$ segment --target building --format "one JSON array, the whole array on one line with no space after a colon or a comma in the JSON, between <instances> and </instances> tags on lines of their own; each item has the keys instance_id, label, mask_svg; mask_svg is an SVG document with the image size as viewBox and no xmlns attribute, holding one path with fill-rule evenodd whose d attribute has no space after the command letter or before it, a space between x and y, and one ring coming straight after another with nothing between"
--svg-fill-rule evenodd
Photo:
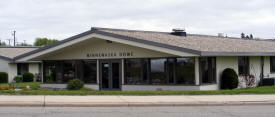
<instances>
[{"instance_id":1,"label":"building","mask_svg":"<svg viewBox=\"0 0 275 117\"><path fill-rule=\"evenodd\" d=\"M39 48L40 47L13 47L9 46L5 47L6 46L1 47L0 45L0 72L5 72L9 74L9 82L12 82L13 78L18 75L21 75L26 72L30 72L37 75L39 74L41 70L40 67L41 66L40 61L28 61L18 62L14 60L14 57L18 56L25 53L32 51Z\"/></svg>"},{"instance_id":2,"label":"building","mask_svg":"<svg viewBox=\"0 0 275 117\"><path fill-rule=\"evenodd\" d=\"M85 86L97 90L121 90L125 91L130 90L215 90L219 89L220 75L225 68L233 68L240 76L244 74L251 74L255 76L258 82L262 78L267 78L274 77L275 67L274 59L275 51L275 42L264 40L254 40L216 36L188 34L182 30L175 30L172 32L159 32L130 30L99 28L91 28L91 30L58 42L54 44L29 51L19 52L20 54L9 57L9 61L3 62L2 64L8 63L5 68L0 68L0 70L8 71L10 77L9 81L12 81L12 78L22 72L22 63L29 63L29 71L35 68L34 73L42 73L42 87L46 87L65 88L68 81L72 79L77 78L85 82ZM39 66L31 69L30 66ZM2 62L6 58L1 57ZM41 66L40 64L35 62L41 62Z\"/></svg>"}]
</instances>

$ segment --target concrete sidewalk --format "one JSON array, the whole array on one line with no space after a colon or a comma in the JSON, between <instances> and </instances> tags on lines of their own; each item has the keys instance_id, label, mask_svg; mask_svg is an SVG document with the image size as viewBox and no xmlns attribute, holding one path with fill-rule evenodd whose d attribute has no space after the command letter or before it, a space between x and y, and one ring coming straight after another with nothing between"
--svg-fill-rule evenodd
<instances>
[{"instance_id":1,"label":"concrete sidewalk","mask_svg":"<svg viewBox=\"0 0 275 117\"><path fill-rule=\"evenodd\" d=\"M199 95L195 96L189 95L164 96L53 96L33 95L29 96L29 95L24 96L20 95L0 95L0 106L188 106L192 105L192 106L196 105L200 106L201 105L234 105L257 104L275 104L275 95Z\"/></svg>"}]
</instances>

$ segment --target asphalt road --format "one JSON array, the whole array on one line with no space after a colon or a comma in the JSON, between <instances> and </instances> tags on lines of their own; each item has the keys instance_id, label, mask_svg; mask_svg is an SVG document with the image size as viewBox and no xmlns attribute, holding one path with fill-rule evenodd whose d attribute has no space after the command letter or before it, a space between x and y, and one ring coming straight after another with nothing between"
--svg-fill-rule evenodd
<instances>
[{"instance_id":1,"label":"asphalt road","mask_svg":"<svg viewBox=\"0 0 275 117\"><path fill-rule=\"evenodd\" d=\"M0 107L0 117L275 117L275 105L249 105L247 106L192 106L170 107Z\"/></svg>"}]
</instances>

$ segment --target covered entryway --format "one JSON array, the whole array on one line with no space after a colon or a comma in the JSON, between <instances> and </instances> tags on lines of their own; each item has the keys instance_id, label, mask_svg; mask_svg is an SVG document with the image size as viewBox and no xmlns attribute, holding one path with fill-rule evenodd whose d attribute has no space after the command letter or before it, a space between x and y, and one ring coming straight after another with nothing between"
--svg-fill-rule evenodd
<instances>
[{"instance_id":1,"label":"covered entryway","mask_svg":"<svg viewBox=\"0 0 275 117\"><path fill-rule=\"evenodd\" d=\"M121 68L121 60L100 60L100 71L99 69L100 75L100 89L103 90L120 90L121 86L121 75L122 77Z\"/></svg>"}]
</instances>

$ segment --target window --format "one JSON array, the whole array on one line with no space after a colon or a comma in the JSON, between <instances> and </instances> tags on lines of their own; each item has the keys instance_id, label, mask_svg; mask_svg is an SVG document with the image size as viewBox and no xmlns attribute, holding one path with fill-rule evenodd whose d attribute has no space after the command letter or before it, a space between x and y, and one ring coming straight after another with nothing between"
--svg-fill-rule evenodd
<instances>
[{"instance_id":1,"label":"window","mask_svg":"<svg viewBox=\"0 0 275 117\"><path fill-rule=\"evenodd\" d=\"M125 71L125 84L150 84L154 85L171 84L194 84L195 82L195 65L194 58L161 58L157 59L125 59L124 65Z\"/></svg>"},{"instance_id":2,"label":"window","mask_svg":"<svg viewBox=\"0 0 275 117\"><path fill-rule=\"evenodd\" d=\"M275 57L270 57L270 72L275 73Z\"/></svg>"},{"instance_id":3,"label":"window","mask_svg":"<svg viewBox=\"0 0 275 117\"><path fill-rule=\"evenodd\" d=\"M238 69L239 75L245 75L249 74L249 57L245 56L241 57L238 57Z\"/></svg>"},{"instance_id":4,"label":"window","mask_svg":"<svg viewBox=\"0 0 275 117\"><path fill-rule=\"evenodd\" d=\"M125 71L125 83L128 84L147 84L148 82L147 76L147 72L148 60L146 59L125 59L125 69L124 67Z\"/></svg>"},{"instance_id":5,"label":"window","mask_svg":"<svg viewBox=\"0 0 275 117\"><path fill-rule=\"evenodd\" d=\"M173 84L175 81L175 59L173 58L168 58L167 61L167 67L168 71L167 69L168 72L167 77L168 75L169 83L169 84Z\"/></svg>"},{"instance_id":6,"label":"window","mask_svg":"<svg viewBox=\"0 0 275 117\"><path fill-rule=\"evenodd\" d=\"M176 61L177 65L176 63L176 80L177 78L176 84L194 84L195 82L195 69L194 58L177 58Z\"/></svg>"},{"instance_id":7,"label":"window","mask_svg":"<svg viewBox=\"0 0 275 117\"><path fill-rule=\"evenodd\" d=\"M167 84L168 82L167 75L166 77L167 71L166 67L167 59L151 59L150 64L150 83L153 84Z\"/></svg>"},{"instance_id":8,"label":"window","mask_svg":"<svg viewBox=\"0 0 275 117\"><path fill-rule=\"evenodd\" d=\"M17 75L23 75L25 73L29 71L29 64L27 63L18 63L17 66Z\"/></svg>"},{"instance_id":9,"label":"window","mask_svg":"<svg viewBox=\"0 0 275 117\"><path fill-rule=\"evenodd\" d=\"M44 68L42 69L44 70L43 73L44 77L43 75L43 82L47 83L51 83L56 82L56 62L44 62L43 65Z\"/></svg>"},{"instance_id":10,"label":"window","mask_svg":"<svg viewBox=\"0 0 275 117\"><path fill-rule=\"evenodd\" d=\"M83 74L83 79L84 83L97 83L97 65L96 61L83 61L83 70L81 70ZM79 78L81 78L80 76Z\"/></svg>"},{"instance_id":11,"label":"window","mask_svg":"<svg viewBox=\"0 0 275 117\"><path fill-rule=\"evenodd\" d=\"M65 83L77 77L74 76L76 76L75 63L75 61L63 61L63 75L62 79L64 83L65 81Z\"/></svg>"},{"instance_id":12,"label":"window","mask_svg":"<svg viewBox=\"0 0 275 117\"><path fill-rule=\"evenodd\" d=\"M96 61L87 61L75 60L77 61L70 60L67 61L47 61L43 62L43 67L44 72L43 73L44 77L43 81L46 83L67 83L68 81L76 78L81 80L85 83L96 83L97 79L97 66Z\"/></svg>"},{"instance_id":13,"label":"window","mask_svg":"<svg viewBox=\"0 0 275 117\"><path fill-rule=\"evenodd\" d=\"M214 57L202 57L204 58L200 58L200 79L202 80L200 80L202 84L207 83L216 83L216 58Z\"/></svg>"}]
</instances>

